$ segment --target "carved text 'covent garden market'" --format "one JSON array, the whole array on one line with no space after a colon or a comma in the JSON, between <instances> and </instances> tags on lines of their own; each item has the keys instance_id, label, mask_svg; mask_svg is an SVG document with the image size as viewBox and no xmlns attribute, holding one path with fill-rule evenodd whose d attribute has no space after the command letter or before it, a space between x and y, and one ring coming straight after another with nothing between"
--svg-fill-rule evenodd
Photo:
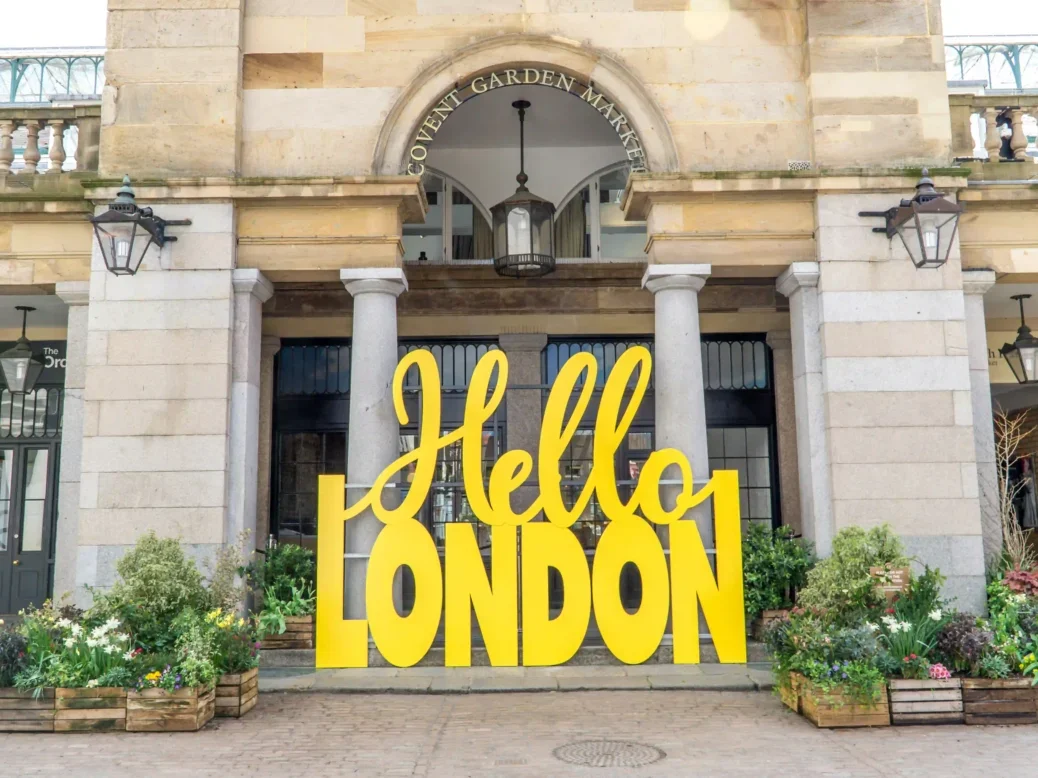
<instances>
[{"instance_id":1,"label":"carved text 'covent garden market'","mask_svg":"<svg viewBox=\"0 0 1038 778\"><path fill-rule=\"evenodd\" d=\"M615 103L591 85L560 72L536 67L517 67L492 72L474 77L469 81L445 94L431 110L420 127L409 151L408 175L422 175L425 171L425 161L428 155L428 148L447 117L467 100L494 89L510 86L543 86L562 90L582 99L598 111L614 129L623 145L631 165L631 172L647 171L645 154L640 138L624 113L618 109Z\"/></svg>"},{"instance_id":2,"label":"carved text 'covent garden market'","mask_svg":"<svg viewBox=\"0 0 1038 778\"><path fill-rule=\"evenodd\" d=\"M511 449L499 457L484 488L482 454L484 425L502 402L508 378L508 359L502 350L487 351L472 373L461 427L441 436L440 377L435 357L428 350L415 350L399 361L393 381L393 399L399 423L408 424L403 382L409 369L418 368L422 390L419 445L385 468L361 499L344 509L345 477L337 474L318 477L317 667L363 667L368 665L368 631L381 655L394 666L409 667L421 661L433 644L443 618L446 666L470 666L474 611L492 666L518 665L521 611L522 665L558 665L570 660L585 639L592 610L604 643L619 660L629 664L643 663L657 650L670 623L675 664L700 662L699 610L704 614L720 662L746 662L738 472L720 470L696 492L689 460L675 448L650 453L631 497L626 503L618 492L614 453L625 438L648 387L652 360L648 349L634 345L617 358L601 392L595 423L591 473L571 507L563 499L559 463L595 393L599 364L590 352L575 353L561 368L545 403L536 466L531 452ZM434 482L439 449L461 441L465 497L476 519L491 527L489 576L471 523L457 522L446 525L444 562L428 530L416 517ZM369 557L365 583L366 619L344 619L345 564L358 555L343 555L346 523L369 510L383 525ZM598 541L591 565L571 527L593 499L609 522ZM712 496L717 564L715 577L696 522L684 517ZM627 564L637 566L643 591L637 611L629 612L621 601L618 580ZM410 568L415 584L414 606L403 616L394 601L394 581L401 566ZM512 509L511 498L536 469L538 497L519 514ZM551 617L548 585L549 567L562 578L565 595L560 612ZM396 507L387 506L382 499L404 471L408 489ZM665 507L659 493L665 471L674 495L671 508ZM670 565L655 527L667 525Z\"/></svg>"}]
</instances>

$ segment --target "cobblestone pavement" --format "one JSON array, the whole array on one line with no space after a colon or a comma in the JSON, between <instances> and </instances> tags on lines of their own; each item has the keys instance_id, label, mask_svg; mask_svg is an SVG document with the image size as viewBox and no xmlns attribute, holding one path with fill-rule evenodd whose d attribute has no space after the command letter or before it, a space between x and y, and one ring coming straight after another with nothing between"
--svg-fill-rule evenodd
<instances>
[{"instance_id":1,"label":"cobblestone pavement","mask_svg":"<svg viewBox=\"0 0 1038 778\"><path fill-rule=\"evenodd\" d=\"M947 726L823 732L786 710L770 693L691 691L601 691L457 695L284 693L263 694L257 707L245 720L214 720L200 734L0 735L0 776L105 776L293 776L502 776L660 777L683 776L840 776L925 777L974 776L1001 778L1038 775L1038 726L1004 727ZM577 767L555 760L552 750L575 740L629 740L661 748L667 755L653 765L629 769Z\"/></svg>"}]
</instances>

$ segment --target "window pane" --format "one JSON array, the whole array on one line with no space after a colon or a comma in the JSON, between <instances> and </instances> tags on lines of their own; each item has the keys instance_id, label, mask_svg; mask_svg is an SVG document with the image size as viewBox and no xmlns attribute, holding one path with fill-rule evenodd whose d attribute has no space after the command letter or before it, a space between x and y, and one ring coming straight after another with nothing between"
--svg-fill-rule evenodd
<instances>
[{"instance_id":1,"label":"window pane","mask_svg":"<svg viewBox=\"0 0 1038 778\"><path fill-rule=\"evenodd\" d=\"M428 174L422 178L428 201L428 209L424 224L404 224L402 238L406 260L427 259L431 261L442 261L444 257L443 226L444 218L444 203L445 189L443 180L437 176Z\"/></svg>"},{"instance_id":2,"label":"window pane","mask_svg":"<svg viewBox=\"0 0 1038 778\"><path fill-rule=\"evenodd\" d=\"M600 250L602 258L637 258L644 257L647 234L645 222L625 221L620 204L629 174L629 170L625 167L600 177L599 208L601 233Z\"/></svg>"},{"instance_id":3,"label":"window pane","mask_svg":"<svg viewBox=\"0 0 1038 778\"><path fill-rule=\"evenodd\" d=\"M589 210L590 188L585 187L575 195L555 214L555 231L556 253L559 258L590 258L590 221Z\"/></svg>"},{"instance_id":4,"label":"window pane","mask_svg":"<svg viewBox=\"0 0 1038 778\"><path fill-rule=\"evenodd\" d=\"M42 551L44 522L43 523L48 471L48 451L44 449L30 449L25 452L24 493L22 509L22 521L20 551L25 552Z\"/></svg>"},{"instance_id":5,"label":"window pane","mask_svg":"<svg viewBox=\"0 0 1038 778\"><path fill-rule=\"evenodd\" d=\"M452 258L458 260L492 259L493 249L493 242L491 226L480 209L462 192L456 188L452 188Z\"/></svg>"},{"instance_id":6,"label":"window pane","mask_svg":"<svg viewBox=\"0 0 1038 778\"><path fill-rule=\"evenodd\" d=\"M14 451L10 449L0 449L0 551L6 551L8 547L12 472Z\"/></svg>"}]
</instances>

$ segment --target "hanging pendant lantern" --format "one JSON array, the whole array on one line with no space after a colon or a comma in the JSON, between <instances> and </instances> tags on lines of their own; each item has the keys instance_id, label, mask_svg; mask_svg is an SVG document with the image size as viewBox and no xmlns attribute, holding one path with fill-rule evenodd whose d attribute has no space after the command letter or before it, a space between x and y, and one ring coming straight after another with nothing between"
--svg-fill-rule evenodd
<instances>
[{"instance_id":1,"label":"hanging pendant lantern","mask_svg":"<svg viewBox=\"0 0 1038 778\"><path fill-rule=\"evenodd\" d=\"M34 357L31 343L26 336L26 328L27 314L37 309L27 306L17 306L16 310L23 311L23 324L22 335L12 348L0 354L0 370L3 374L8 390L11 394L25 394L32 392L43 369L43 363Z\"/></svg>"},{"instance_id":2,"label":"hanging pendant lantern","mask_svg":"<svg viewBox=\"0 0 1038 778\"><path fill-rule=\"evenodd\" d=\"M554 232L554 218L555 208L553 203L534 194L525 186L529 178L525 173L524 136L525 113L531 104L525 100L517 100L511 105L518 110L520 131L520 171L516 178L518 186L514 194L491 209L493 223L495 270L501 276L520 278L545 276L555 270Z\"/></svg>"},{"instance_id":3,"label":"hanging pendant lantern","mask_svg":"<svg viewBox=\"0 0 1038 778\"><path fill-rule=\"evenodd\" d=\"M1000 349L1000 353L1008 364L1020 384L1038 383L1038 338L1034 337L1024 318L1023 301L1030 298L1030 294L1013 295L1011 299L1019 301L1021 322L1016 339L1012 344L1007 343Z\"/></svg>"}]
</instances>

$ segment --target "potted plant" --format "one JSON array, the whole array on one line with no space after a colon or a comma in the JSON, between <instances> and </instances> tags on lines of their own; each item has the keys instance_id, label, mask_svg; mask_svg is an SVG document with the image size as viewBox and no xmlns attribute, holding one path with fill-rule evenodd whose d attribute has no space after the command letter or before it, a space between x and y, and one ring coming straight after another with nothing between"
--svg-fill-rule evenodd
<instances>
[{"instance_id":1,"label":"potted plant","mask_svg":"<svg viewBox=\"0 0 1038 778\"><path fill-rule=\"evenodd\" d=\"M747 616L751 623L751 633L757 641L763 639L763 630L771 622L786 615L792 606L795 593L804 584L807 572L813 563L809 544L795 537L791 527L772 528L758 523L752 523L743 541L744 602Z\"/></svg>"},{"instance_id":2,"label":"potted plant","mask_svg":"<svg viewBox=\"0 0 1038 778\"><path fill-rule=\"evenodd\" d=\"M176 621L173 628L178 634L172 661L160 666L153 660L142 663L152 668L138 677L136 686L127 693L126 708L126 730L134 732L179 731L197 731L215 716L215 683L219 676L217 638L218 627L214 622L201 617L191 611L186 611Z\"/></svg>"},{"instance_id":3,"label":"potted plant","mask_svg":"<svg viewBox=\"0 0 1038 778\"><path fill-rule=\"evenodd\" d=\"M216 609L205 616L207 620L216 625L221 674L216 684L215 713L217 717L241 717L254 707L258 699L258 643L253 625L250 621Z\"/></svg>"},{"instance_id":4,"label":"potted plant","mask_svg":"<svg viewBox=\"0 0 1038 778\"><path fill-rule=\"evenodd\" d=\"M828 612L798 609L793 610L789 617L774 624L766 632L780 695L789 707L800 712L818 727L889 726L889 711L886 688L879 662L882 650L874 631L865 625L851 626L842 625Z\"/></svg>"},{"instance_id":5,"label":"potted plant","mask_svg":"<svg viewBox=\"0 0 1038 778\"><path fill-rule=\"evenodd\" d=\"M34 731L53 732L54 706L54 689L42 689L39 695L34 696L32 692L14 688L15 677L26 668L28 657L28 642L24 635L7 626L0 619L0 732Z\"/></svg>"},{"instance_id":6,"label":"potted plant","mask_svg":"<svg viewBox=\"0 0 1038 778\"><path fill-rule=\"evenodd\" d=\"M313 630L313 618L316 602L314 589L316 568L313 552L301 546L290 544L283 544L269 547L265 554L240 570L243 576L257 594L262 593L262 605L258 619L262 649L312 649L314 645Z\"/></svg>"},{"instance_id":7,"label":"potted plant","mask_svg":"<svg viewBox=\"0 0 1038 778\"><path fill-rule=\"evenodd\" d=\"M892 677L888 681L892 723L896 725L957 723L963 722L963 709L961 680L951 677L951 673L940 663L931 664L930 657L934 653L942 628L951 620L939 595L944 578L938 571L927 568L921 575L909 579L906 590L897 596L878 622L877 629L899 677Z\"/></svg>"}]
</instances>

